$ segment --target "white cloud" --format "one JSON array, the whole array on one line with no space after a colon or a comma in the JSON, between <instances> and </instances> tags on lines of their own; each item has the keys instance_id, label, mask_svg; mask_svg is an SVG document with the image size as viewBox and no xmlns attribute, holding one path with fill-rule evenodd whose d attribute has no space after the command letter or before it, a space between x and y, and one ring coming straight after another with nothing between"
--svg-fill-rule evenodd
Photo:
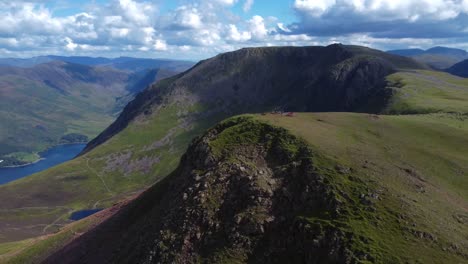
<instances>
[{"instance_id":1,"label":"white cloud","mask_svg":"<svg viewBox=\"0 0 468 264\"><path fill-rule=\"evenodd\" d=\"M252 17L253 18L248 21L249 25L249 28L252 35L252 39L257 40L259 41L264 39L268 34L268 32L265 25L265 21L263 17L257 15Z\"/></svg>"},{"instance_id":2,"label":"white cloud","mask_svg":"<svg viewBox=\"0 0 468 264\"><path fill-rule=\"evenodd\" d=\"M277 27L282 31L289 33L292 31L286 26L282 23L277 23Z\"/></svg>"},{"instance_id":3,"label":"white cloud","mask_svg":"<svg viewBox=\"0 0 468 264\"><path fill-rule=\"evenodd\" d=\"M151 19L151 15L155 10L154 6L150 4L145 2L141 3L131 0L119 0L117 7L118 11L122 16L122 17L130 22L134 23L138 25L147 25Z\"/></svg>"},{"instance_id":4,"label":"white cloud","mask_svg":"<svg viewBox=\"0 0 468 264\"><path fill-rule=\"evenodd\" d=\"M46 7L46 0L0 1L0 56L22 56L52 54L115 56L126 55L147 57L161 55L180 58L204 58L218 53L249 46L314 45L324 45L335 42L361 44L384 49L410 46L427 47L431 45L442 45L468 47L468 0L294 0L292 7L299 19L294 23L285 24L283 19L261 14L244 19L242 14L236 14L239 8L245 12L250 11L255 0L205 0L181 1L183 4L161 14L158 0L111 0L107 3L84 4L82 9L76 14L58 16L56 12ZM286 8L290 8L285 1L278 1Z\"/></svg>"},{"instance_id":5,"label":"white cloud","mask_svg":"<svg viewBox=\"0 0 468 264\"><path fill-rule=\"evenodd\" d=\"M182 6L178 8L177 7L176 11L173 24L176 28L185 29L196 29L201 27L202 25L201 16L197 8L193 7L186 6Z\"/></svg>"},{"instance_id":6,"label":"white cloud","mask_svg":"<svg viewBox=\"0 0 468 264\"><path fill-rule=\"evenodd\" d=\"M298 10L314 17L318 17L332 13L339 13L345 15L355 14L367 17L374 20L384 20L403 19L413 21L421 19L428 19L445 20L454 18L463 12L467 12L467 0L376 0L295 0L294 7Z\"/></svg>"},{"instance_id":7,"label":"white cloud","mask_svg":"<svg viewBox=\"0 0 468 264\"><path fill-rule=\"evenodd\" d=\"M249 12L251 9L254 3L254 0L245 0L243 7L243 11L245 12Z\"/></svg>"},{"instance_id":8,"label":"white cloud","mask_svg":"<svg viewBox=\"0 0 468 264\"><path fill-rule=\"evenodd\" d=\"M229 27L227 39L237 42L244 42L251 39L251 35L250 32L245 32L247 31L241 32L239 32L238 27L237 29L236 25L230 24Z\"/></svg>"},{"instance_id":9,"label":"white cloud","mask_svg":"<svg viewBox=\"0 0 468 264\"><path fill-rule=\"evenodd\" d=\"M229 6L233 5L238 1L236 0L213 0L216 2L220 4Z\"/></svg>"},{"instance_id":10,"label":"white cloud","mask_svg":"<svg viewBox=\"0 0 468 264\"><path fill-rule=\"evenodd\" d=\"M329 8L336 4L336 0L296 0L293 6L299 10L302 10L308 12L312 15L315 16L319 16L326 12Z\"/></svg>"},{"instance_id":11,"label":"white cloud","mask_svg":"<svg viewBox=\"0 0 468 264\"><path fill-rule=\"evenodd\" d=\"M66 37L65 40L66 43L65 48L69 51L74 51L78 46L78 44L74 43L72 39L68 37Z\"/></svg>"},{"instance_id":12,"label":"white cloud","mask_svg":"<svg viewBox=\"0 0 468 264\"><path fill-rule=\"evenodd\" d=\"M166 51L168 49L167 44L164 40L157 39L155 42L155 44L153 46L154 50L159 51Z\"/></svg>"},{"instance_id":13,"label":"white cloud","mask_svg":"<svg viewBox=\"0 0 468 264\"><path fill-rule=\"evenodd\" d=\"M50 35L58 33L64 29L60 19L53 18L48 9L29 3L24 3L22 4L12 4L4 9L0 9L0 35L14 35L23 34L46 35Z\"/></svg>"}]
</instances>

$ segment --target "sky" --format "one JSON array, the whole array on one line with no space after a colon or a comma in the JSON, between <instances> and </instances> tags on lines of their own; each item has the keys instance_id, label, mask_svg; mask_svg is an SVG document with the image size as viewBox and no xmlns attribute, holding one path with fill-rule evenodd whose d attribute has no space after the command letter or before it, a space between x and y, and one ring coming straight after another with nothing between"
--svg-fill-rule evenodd
<instances>
[{"instance_id":1,"label":"sky","mask_svg":"<svg viewBox=\"0 0 468 264\"><path fill-rule=\"evenodd\" d=\"M468 0L191 0L81 0L77 1L55 0L0 0L0 57L28 57L44 55L78 55L112 57L125 56L197 60L207 58L223 52L235 50L243 47L264 46L296 46L327 45L335 43L362 45L384 50L406 48L429 48L435 46L444 46L468 49Z\"/></svg>"}]
</instances>

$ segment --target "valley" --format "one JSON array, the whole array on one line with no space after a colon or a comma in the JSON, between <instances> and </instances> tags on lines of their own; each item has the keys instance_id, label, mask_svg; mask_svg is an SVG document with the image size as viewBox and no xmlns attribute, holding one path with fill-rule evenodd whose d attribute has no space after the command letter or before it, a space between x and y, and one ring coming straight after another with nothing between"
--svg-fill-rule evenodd
<instances>
[{"instance_id":1,"label":"valley","mask_svg":"<svg viewBox=\"0 0 468 264\"><path fill-rule=\"evenodd\" d=\"M133 61L129 58L125 67L118 68L96 65L90 66L63 61L53 60L26 68L10 66L0 66L0 123L9 125L2 125L0 129L0 161L0 167L24 165L30 163L35 162L40 158L39 153L59 144L80 143L86 143L97 135L112 122L127 102L137 93L153 82L177 73L176 69L184 69L188 64L178 64L174 61L170 68L161 68L150 69L146 68L157 64L153 60ZM89 64L94 59L83 57L76 61ZM132 64L138 72L133 72L128 69ZM165 63L160 63L162 67L167 67ZM69 56L68 61L74 61ZM60 59L66 60L67 56Z\"/></svg>"}]
</instances>

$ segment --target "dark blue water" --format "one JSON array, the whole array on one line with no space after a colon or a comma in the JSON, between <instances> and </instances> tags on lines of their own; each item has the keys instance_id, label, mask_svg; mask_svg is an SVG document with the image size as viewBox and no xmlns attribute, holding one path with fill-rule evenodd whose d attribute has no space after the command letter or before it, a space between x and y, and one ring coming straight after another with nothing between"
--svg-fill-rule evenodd
<instances>
[{"instance_id":1,"label":"dark blue water","mask_svg":"<svg viewBox=\"0 0 468 264\"><path fill-rule=\"evenodd\" d=\"M89 216L102 210L103 209L91 209L87 210L84 210L73 212L70 217L70 219L76 221L84 218Z\"/></svg>"},{"instance_id":2,"label":"dark blue water","mask_svg":"<svg viewBox=\"0 0 468 264\"><path fill-rule=\"evenodd\" d=\"M86 145L84 144L70 144L68 145L62 145L54 147L40 154L43 159L36 163L29 165L21 167L9 168L0 168L0 185L16 180L47 169L54 166L72 159L82 151Z\"/></svg>"}]
</instances>

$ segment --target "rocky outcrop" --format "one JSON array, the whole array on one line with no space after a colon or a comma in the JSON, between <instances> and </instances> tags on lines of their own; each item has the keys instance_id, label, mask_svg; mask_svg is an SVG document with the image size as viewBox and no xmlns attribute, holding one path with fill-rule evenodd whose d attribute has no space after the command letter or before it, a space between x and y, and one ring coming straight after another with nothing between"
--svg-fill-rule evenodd
<instances>
[{"instance_id":1,"label":"rocky outcrop","mask_svg":"<svg viewBox=\"0 0 468 264\"><path fill-rule=\"evenodd\" d=\"M256 263L354 263L360 260L372 260L370 253L350 249L350 240L360 240L365 238L356 237L336 227L343 214L342 202L337 197L335 188L314 162L314 153L301 141L284 130L244 117L228 120L218 125L193 142L184 156L177 170L162 182L157 184L114 217L76 240L49 258L45 263ZM342 174L345 168L325 168Z\"/></svg>"}]
</instances>

